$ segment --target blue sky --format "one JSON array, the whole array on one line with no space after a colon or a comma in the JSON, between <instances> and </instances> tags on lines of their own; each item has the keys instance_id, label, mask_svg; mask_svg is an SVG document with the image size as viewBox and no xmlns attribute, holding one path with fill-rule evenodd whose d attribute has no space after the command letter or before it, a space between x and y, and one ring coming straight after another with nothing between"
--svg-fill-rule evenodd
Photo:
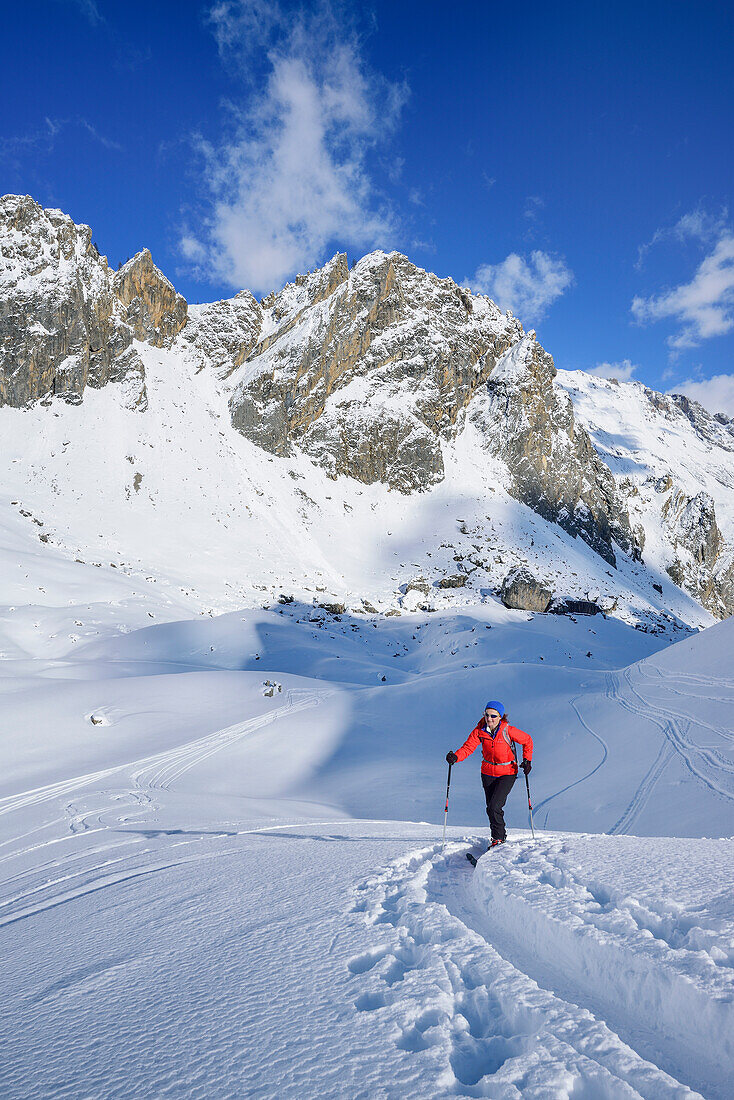
<instances>
[{"instance_id":1,"label":"blue sky","mask_svg":"<svg viewBox=\"0 0 734 1100\"><path fill-rule=\"evenodd\" d=\"M726 3L485 3L452 5L413 0L367 5L252 1L27 0L3 5L2 102L13 106L0 117L0 191L26 193L91 225L98 245L114 267L144 246L190 302L212 300L247 286L260 295L343 249L353 259L374 247L403 250L418 264L488 293L536 330L559 367L593 369L692 394L713 410L734 411L734 220L732 208L733 5Z\"/></svg>"}]
</instances>

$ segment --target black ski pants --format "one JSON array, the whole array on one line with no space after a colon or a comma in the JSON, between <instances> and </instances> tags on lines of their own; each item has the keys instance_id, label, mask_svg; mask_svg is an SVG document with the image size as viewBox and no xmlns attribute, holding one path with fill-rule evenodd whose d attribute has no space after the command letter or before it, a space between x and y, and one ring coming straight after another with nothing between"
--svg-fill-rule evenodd
<instances>
[{"instance_id":1,"label":"black ski pants","mask_svg":"<svg viewBox=\"0 0 734 1100\"><path fill-rule=\"evenodd\" d=\"M481 775L486 801L486 809L490 824L492 839L506 840L506 832L503 809L507 798L516 778L516 775L505 775L497 777L483 774Z\"/></svg>"}]
</instances>

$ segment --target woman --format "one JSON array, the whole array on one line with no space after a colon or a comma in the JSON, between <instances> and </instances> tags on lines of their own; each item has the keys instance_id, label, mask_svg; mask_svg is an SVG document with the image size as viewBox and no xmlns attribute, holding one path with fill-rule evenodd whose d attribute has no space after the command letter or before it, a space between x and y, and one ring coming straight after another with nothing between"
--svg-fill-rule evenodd
<instances>
[{"instance_id":1,"label":"woman","mask_svg":"<svg viewBox=\"0 0 734 1100\"><path fill-rule=\"evenodd\" d=\"M523 758L520 765L527 776L531 768L533 742L528 734L510 725L502 704L496 700L489 700L486 705L483 717L457 752L450 751L445 758L452 765L470 756L481 742L483 754L481 773L491 831L490 849L506 841L506 832L503 807L518 774L518 767L515 743L523 746Z\"/></svg>"}]
</instances>

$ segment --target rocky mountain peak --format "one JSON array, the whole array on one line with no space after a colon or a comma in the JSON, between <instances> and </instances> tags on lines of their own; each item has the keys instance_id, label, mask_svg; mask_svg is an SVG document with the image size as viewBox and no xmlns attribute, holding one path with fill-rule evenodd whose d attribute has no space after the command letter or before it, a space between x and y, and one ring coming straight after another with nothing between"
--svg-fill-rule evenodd
<instances>
[{"instance_id":1,"label":"rocky mountain peak","mask_svg":"<svg viewBox=\"0 0 734 1100\"><path fill-rule=\"evenodd\" d=\"M548 523L587 544L612 567L622 551L635 576L648 539L657 567L717 615L734 609L734 570L730 522L720 523L715 512L730 487L734 424L684 397L659 395L641 385L590 380L582 401L581 372L557 372L551 356L508 310L420 267L398 252L372 251L349 268L346 253L336 253L328 263L259 301L247 290L223 301L189 307L144 248L114 274L93 243L91 229L56 210L44 210L27 195L0 199L0 404L23 406L56 396L78 404L86 388L118 383L121 403L140 412L146 410L145 345L167 349L168 367L187 364L191 400L220 402L208 411L216 419L224 414L242 436L268 454L292 460L288 472L309 458L318 478L351 478L351 494L356 482L406 494L428 493L443 480L466 476L483 493L507 493L537 517L526 527ZM639 405L641 423L659 422L658 437L701 442L701 484L708 468L716 471L709 496L663 443L659 462L652 452L649 432L626 455L622 444L630 431ZM466 585L470 569L489 569L482 534L454 558L453 580ZM514 550L491 569L525 563ZM215 384L193 385L199 371L211 371ZM597 424L596 411L607 402L609 423Z\"/></svg>"},{"instance_id":2,"label":"rocky mountain peak","mask_svg":"<svg viewBox=\"0 0 734 1100\"><path fill-rule=\"evenodd\" d=\"M188 322L181 334L181 341L188 352L194 356L201 368L209 367L224 379L244 362L259 339L262 328L264 312L261 305L249 291L242 291L232 298L202 305L188 306Z\"/></svg>"},{"instance_id":3,"label":"rocky mountain peak","mask_svg":"<svg viewBox=\"0 0 734 1100\"><path fill-rule=\"evenodd\" d=\"M153 263L150 251L146 248L139 252L116 272L112 280L112 289L125 308L123 315L125 323L129 325L137 339L144 340L158 347L169 347L187 321L187 304L184 298L176 292L172 284Z\"/></svg>"},{"instance_id":4,"label":"rocky mountain peak","mask_svg":"<svg viewBox=\"0 0 734 1100\"><path fill-rule=\"evenodd\" d=\"M290 287L272 301L265 299L269 328L234 381L230 404L234 425L256 443L275 454L289 454L295 445L319 461L333 477L343 473L368 483L380 480L401 491L423 490L444 476L440 437L448 437L477 386L488 376L498 357L523 332L520 324L507 319L487 298L476 309L470 297L451 280L441 280L417 267L399 253L374 252L363 258L348 273L344 256L335 257L322 275L311 275L306 285Z\"/></svg>"},{"instance_id":5,"label":"rocky mountain peak","mask_svg":"<svg viewBox=\"0 0 734 1100\"><path fill-rule=\"evenodd\" d=\"M97 252L89 225L78 225L60 210L45 210L29 196L6 196L0 200L0 403L21 407L52 393L78 403L86 386L98 387L111 382L125 382L125 402L142 409L146 401L142 363L132 347L132 331L122 322L106 258Z\"/></svg>"}]
</instances>

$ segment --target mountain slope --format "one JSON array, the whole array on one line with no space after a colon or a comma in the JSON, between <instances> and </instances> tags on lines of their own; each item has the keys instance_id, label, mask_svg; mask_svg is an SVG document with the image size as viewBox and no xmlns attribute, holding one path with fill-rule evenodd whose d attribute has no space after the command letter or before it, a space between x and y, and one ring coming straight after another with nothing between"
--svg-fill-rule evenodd
<instances>
[{"instance_id":1,"label":"mountain slope","mask_svg":"<svg viewBox=\"0 0 734 1100\"><path fill-rule=\"evenodd\" d=\"M712 416L698 404L681 395L663 396L637 382L623 383L596 378L582 372L561 372L557 379L572 399L576 415L589 433L596 449L619 482L634 521L644 533L645 560L670 576L719 616L731 613L734 578L734 423L722 415Z\"/></svg>"},{"instance_id":2,"label":"mountain slope","mask_svg":"<svg viewBox=\"0 0 734 1100\"><path fill-rule=\"evenodd\" d=\"M349 270L343 256L259 303L245 291L230 301L189 308L143 251L115 275L90 243L92 231L27 199L3 198L1 294L7 304L0 381L0 420L4 441L6 505L24 513L44 552L166 582L172 606L225 610L274 599L282 592L312 601L388 611L470 605L498 595L516 568L530 569L562 608L566 599L589 600L633 624L663 632L704 625L730 609L731 500L686 492L658 514L640 508L641 492L617 467L584 412L575 414L549 356L520 325L485 299L420 270L398 254L372 253ZM696 448L702 473L726 469L730 428L681 417L681 456ZM607 409L622 436L631 413L623 400ZM676 454L667 451L676 484L688 485Z\"/></svg>"}]
</instances>

